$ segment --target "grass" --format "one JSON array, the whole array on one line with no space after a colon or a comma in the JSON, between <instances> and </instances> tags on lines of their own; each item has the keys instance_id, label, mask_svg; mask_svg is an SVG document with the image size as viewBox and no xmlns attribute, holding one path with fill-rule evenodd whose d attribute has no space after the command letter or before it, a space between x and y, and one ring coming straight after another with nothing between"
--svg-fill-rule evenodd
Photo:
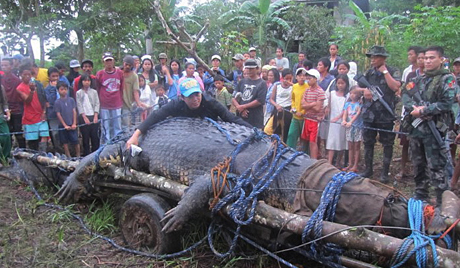
<instances>
[{"instance_id":1,"label":"grass","mask_svg":"<svg viewBox=\"0 0 460 268\"><path fill-rule=\"evenodd\" d=\"M111 234L115 232L116 228L116 221L115 214L113 208L113 204L109 201L102 201L102 205L98 205L98 203L95 199L91 204L89 208L89 213L84 217L85 221L90 227L91 230L97 233L106 234Z\"/></svg>"}]
</instances>

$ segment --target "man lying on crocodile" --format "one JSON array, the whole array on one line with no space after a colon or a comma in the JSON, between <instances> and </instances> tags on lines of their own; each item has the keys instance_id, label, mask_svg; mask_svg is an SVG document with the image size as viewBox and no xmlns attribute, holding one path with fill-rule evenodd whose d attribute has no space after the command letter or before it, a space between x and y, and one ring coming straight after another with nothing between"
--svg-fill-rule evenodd
<instances>
[{"instance_id":1,"label":"man lying on crocodile","mask_svg":"<svg viewBox=\"0 0 460 268\"><path fill-rule=\"evenodd\" d=\"M149 128L155 124L166 119L168 117L196 117L203 118L207 117L216 120L219 118L223 121L227 122L231 122L249 127L253 127L251 125L240 118L229 112L229 110L218 102L215 98L202 93L200 86L196 80L192 78L186 78L179 86L181 94L179 98L173 100L158 110L153 112L145 121L141 123L126 144L127 149L133 144L138 145L138 140L140 135L146 133Z\"/></svg>"}]
</instances>

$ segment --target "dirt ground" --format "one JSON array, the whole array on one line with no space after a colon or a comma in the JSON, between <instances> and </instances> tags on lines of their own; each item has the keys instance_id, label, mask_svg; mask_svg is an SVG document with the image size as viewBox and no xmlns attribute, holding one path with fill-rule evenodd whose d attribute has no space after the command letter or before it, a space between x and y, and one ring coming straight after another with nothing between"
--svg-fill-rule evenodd
<instances>
[{"instance_id":1,"label":"dirt ground","mask_svg":"<svg viewBox=\"0 0 460 268\"><path fill-rule=\"evenodd\" d=\"M44 207L34 196L29 186L19 181L0 177L0 267L279 267L277 262L255 250L244 252L247 257L235 257L223 260L216 258L207 246L201 246L190 254L178 259L163 261L138 256L115 249L105 241L93 237L85 232L75 220L65 218L59 219L61 215L58 211ZM121 245L125 245L115 219L115 228L105 234ZM199 240L204 231L199 231L195 234L189 233L187 239L178 242L184 247ZM381 146L377 145L375 164L375 179L379 176L381 168ZM413 188L413 182L399 182L396 187L410 195ZM40 187L39 191L46 200L53 201L52 195L53 191L49 188ZM393 161L391 171L392 177L399 172L400 162ZM81 212L82 217L88 211L83 204L73 209ZM118 197L113 211L117 212L124 201ZM401 153L398 145L395 145L394 159L399 158ZM199 229L206 230L202 225Z\"/></svg>"}]
</instances>

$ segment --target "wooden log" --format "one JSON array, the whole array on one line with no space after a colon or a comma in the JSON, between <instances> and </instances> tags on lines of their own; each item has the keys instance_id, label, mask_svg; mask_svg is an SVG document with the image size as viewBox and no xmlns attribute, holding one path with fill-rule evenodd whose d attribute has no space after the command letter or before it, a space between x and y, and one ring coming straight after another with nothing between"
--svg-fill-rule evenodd
<instances>
[{"instance_id":1,"label":"wooden log","mask_svg":"<svg viewBox=\"0 0 460 268\"><path fill-rule=\"evenodd\" d=\"M386 257L391 258L403 242L403 240L382 234L377 233L361 227L356 228L344 225L324 221L322 235L327 236L323 241L334 243L342 247L371 252ZM256 215L253 220L259 224L272 228L287 230L300 235L309 219L308 217L292 214L282 210L274 208L260 201L256 208ZM437 250L439 267L460 267L460 254L454 251L444 249L437 247ZM429 256L429 260L432 260L432 256L431 251L427 251ZM410 263L415 264L415 259L411 257Z\"/></svg>"},{"instance_id":2,"label":"wooden log","mask_svg":"<svg viewBox=\"0 0 460 268\"><path fill-rule=\"evenodd\" d=\"M23 151L14 152L14 157L17 158L27 159L32 161L35 156L38 164L51 167L52 168L57 167L70 171L76 170L75 169L79 162L77 161L64 160L56 158L52 158L45 156L40 156L42 155L36 156L37 155L36 154L24 151Z\"/></svg>"},{"instance_id":3,"label":"wooden log","mask_svg":"<svg viewBox=\"0 0 460 268\"><path fill-rule=\"evenodd\" d=\"M324 221L322 235L325 236L324 241L334 243L342 247L366 251L390 258L403 242L403 240L371 231L362 227L352 227L340 224ZM286 230L300 235L309 219L308 217L292 214L287 212L270 206L261 201L256 207L256 214L254 218L254 223L280 230ZM115 173L119 180L134 183L164 191L172 196L179 201L187 186L160 176L144 173L130 169L134 177L129 178L120 176L124 171L120 168L115 168ZM456 252L437 247L437 250L439 267L460 267L460 254ZM39 156L35 159L38 163L52 167L58 165L61 167L75 168L76 162L65 163L66 160L63 160ZM34 160L34 154L24 152L19 153L14 156ZM427 251L430 261L432 258L431 251ZM415 259L411 258L409 262L415 265ZM229 206L223 209L223 213L227 213Z\"/></svg>"}]
</instances>

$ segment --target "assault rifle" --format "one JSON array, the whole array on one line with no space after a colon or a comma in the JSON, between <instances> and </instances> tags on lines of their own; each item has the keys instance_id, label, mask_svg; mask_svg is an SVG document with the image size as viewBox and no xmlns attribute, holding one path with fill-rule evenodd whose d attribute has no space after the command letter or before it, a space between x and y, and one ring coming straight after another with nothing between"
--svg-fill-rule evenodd
<instances>
[{"instance_id":1,"label":"assault rifle","mask_svg":"<svg viewBox=\"0 0 460 268\"><path fill-rule=\"evenodd\" d=\"M362 74L361 74L354 76L354 80L361 84L362 84L371 91L373 101L379 101L390 114L395 118L395 115L393 111L389 105L383 98L383 93L381 89L377 86L374 86L370 84Z\"/></svg>"},{"instance_id":2,"label":"assault rifle","mask_svg":"<svg viewBox=\"0 0 460 268\"><path fill-rule=\"evenodd\" d=\"M442 150L445 148L445 144L438 130L437 129L434 121L430 119L428 120L420 118L416 118L412 123L413 128L417 128L421 123L426 122L432 134ZM419 91L415 89L410 89L412 90L407 90L408 95L418 104L423 106L427 106L427 103L422 100L421 96Z\"/></svg>"}]
</instances>

